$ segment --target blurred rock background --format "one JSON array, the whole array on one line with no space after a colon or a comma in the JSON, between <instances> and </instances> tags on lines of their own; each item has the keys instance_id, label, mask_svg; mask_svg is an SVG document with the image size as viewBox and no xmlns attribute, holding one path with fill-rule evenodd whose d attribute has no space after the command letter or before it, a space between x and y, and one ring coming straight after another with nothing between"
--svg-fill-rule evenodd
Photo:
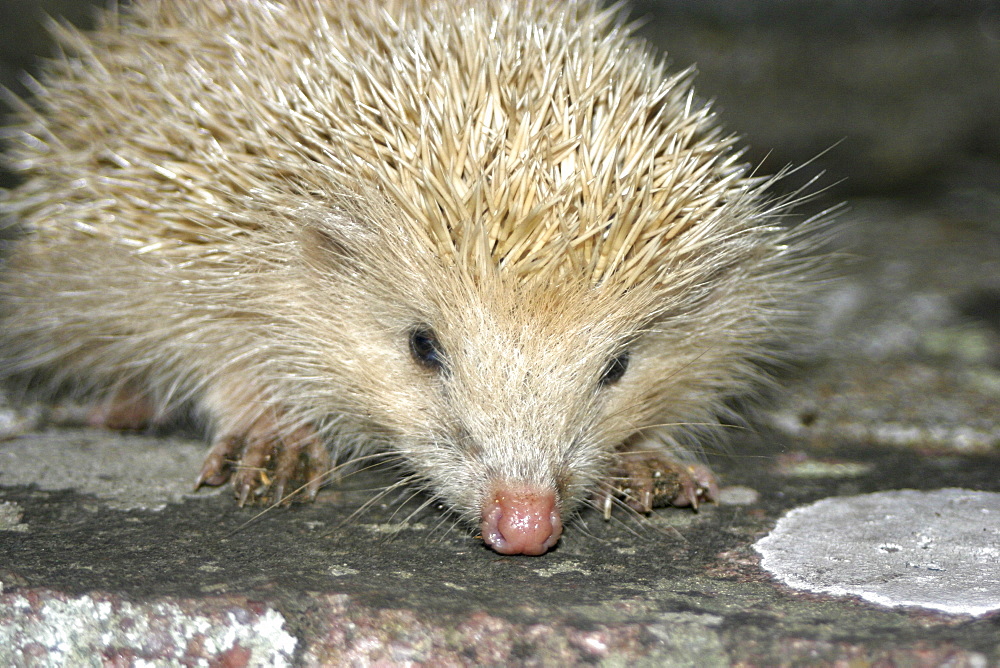
<instances>
[{"instance_id":1,"label":"blurred rock background","mask_svg":"<svg viewBox=\"0 0 1000 668\"><path fill-rule=\"evenodd\" d=\"M772 170L787 163L800 164L821 153L816 161L837 183L833 190L846 196L889 195L924 197L979 187L1000 189L1000 3L987 1L909 0L756 0L752 2L717 0L644 0L637 3L633 13L650 17L642 33L667 51L677 65L698 64L700 93L715 99L725 119L751 143L753 160L765 159Z\"/></svg>"}]
</instances>

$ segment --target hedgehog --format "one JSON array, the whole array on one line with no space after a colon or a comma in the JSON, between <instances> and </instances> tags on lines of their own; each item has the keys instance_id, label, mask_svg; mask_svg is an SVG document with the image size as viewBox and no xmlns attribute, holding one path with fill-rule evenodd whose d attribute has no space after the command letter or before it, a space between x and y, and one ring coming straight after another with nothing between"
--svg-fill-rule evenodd
<instances>
[{"instance_id":1,"label":"hedgehog","mask_svg":"<svg viewBox=\"0 0 1000 668\"><path fill-rule=\"evenodd\" d=\"M4 158L22 181L3 195L0 213L19 227L0 279L3 373L52 394L70 388L91 405L90 422L112 428L138 428L192 410L204 420L212 441L196 486L231 483L239 505L311 498L338 467L382 456L399 468L398 485L423 490L503 554L543 554L558 543L567 519L585 505L649 512L654 505L697 506L718 497L716 478L698 456L698 444L726 412L727 400L761 387L762 368L793 329L813 256L802 227L781 223L790 198L771 195L776 177L758 176L691 87L692 69L672 73L616 10L589 0L273 0L139 0L120 10L107 10L91 33L56 25L61 52L33 84L32 102L19 102Z\"/></svg>"}]
</instances>

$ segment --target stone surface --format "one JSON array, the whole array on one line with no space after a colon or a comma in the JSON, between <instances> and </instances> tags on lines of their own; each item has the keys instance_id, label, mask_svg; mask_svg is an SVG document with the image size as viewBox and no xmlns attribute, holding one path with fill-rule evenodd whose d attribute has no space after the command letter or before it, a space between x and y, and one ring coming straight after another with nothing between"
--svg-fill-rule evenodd
<instances>
[{"instance_id":1,"label":"stone surface","mask_svg":"<svg viewBox=\"0 0 1000 668\"><path fill-rule=\"evenodd\" d=\"M161 600L153 603L133 604L117 596L105 594L72 596L41 590L0 596L0 606L6 612L0 623L0 664L14 666L190 665L261 666L290 667L297 640L285 630L283 617L274 610L241 600L219 601L204 599L197 602Z\"/></svg>"},{"instance_id":2,"label":"stone surface","mask_svg":"<svg viewBox=\"0 0 1000 668\"><path fill-rule=\"evenodd\" d=\"M772 531L753 546L763 557L761 565L780 581L794 588L837 595L853 595L887 606L917 606L957 614L982 615L1000 609L1000 494L954 489L928 491L897 490L864 495L828 498L794 510L782 517Z\"/></svg>"},{"instance_id":3,"label":"stone surface","mask_svg":"<svg viewBox=\"0 0 1000 668\"><path fill-rule=\"evenodd\" d=\"M822 372L800 375L793 391L784 393L782 404L767 413L770 424L785 433L809 441L834 439L944 453L995 453L1000 440L1000 322L1000 209L995 211L987 198L981 198L981 210L969 212L962 208L912 209L897 201L860 201L842 229L849 250L844 262L844 279L835 284L820 305L819 337L803 343L801 353L815 360ZM995 186L1000 193L1000 175Z\"/></svg>"},{"instance_id":4,"label":"stone surface","mask_svg":"<svg viewBox=\"0 0 1000 668\"><path fill-rule=\"evenodd\" d=\"M31 485L43 490L71 489L94 497L109 508L159 510L171 502L177 502L194 495L193 482L204 457L204 444L176 437L151 438L133 434L103 432L98 430L77 429L32 432L0 444L0 486Z\"/></svg>"}]
</instances>

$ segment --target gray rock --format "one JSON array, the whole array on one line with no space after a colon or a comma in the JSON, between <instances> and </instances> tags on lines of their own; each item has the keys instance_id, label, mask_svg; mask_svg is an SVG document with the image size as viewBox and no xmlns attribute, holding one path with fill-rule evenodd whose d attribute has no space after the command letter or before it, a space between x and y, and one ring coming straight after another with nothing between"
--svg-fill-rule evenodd
<instances>
[{"instance_id":1,"label":"gray rock","mask_svg":"<svg viewBox=\"0 0 1000 668\"><path fill-rule=\"evenodd\" d=\"M956 614L982 615L1000 609L1000 494L951 488L932 491L901 490L826 499L793 510L780 519L773 531L753 546L763 556L761 565L780 581L794 588L837 595L854 595L885 606L918 606Z\"/></svg>"},{"instance_id":2,"label":"gray rock","mask_svg":"<svg viewBox=\"0 0 1000 668\"><path fill-rule=\"evenodd\" d=\"M241 601L161 602L135 604L112 595L66 596L49 592L35 592L29 595L15 594L0 596L0 604L7 612L0 621L0 664L12 666L67 666L146 665L169 666L222 664L236 666L270 666L277 668L291 666L297 639L286 630L286 621L273 609L255 609Z\"/></svg>"}]
</instances>

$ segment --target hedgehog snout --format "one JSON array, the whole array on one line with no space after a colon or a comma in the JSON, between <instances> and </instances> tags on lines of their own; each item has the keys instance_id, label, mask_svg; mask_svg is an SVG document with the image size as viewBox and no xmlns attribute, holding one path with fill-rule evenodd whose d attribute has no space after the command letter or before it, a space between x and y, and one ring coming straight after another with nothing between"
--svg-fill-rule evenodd
<instances>
[{"instance_id":1,"label":"hedgehog snout","mask_svg":"<svg viewBox=\"0 0 1000 668\"><path fill-rule=\"evenodd\" d=\"M519 554L532 555L542 555L558 543L562 530L561 517L554 490L522 485L500 483L495 485L482 510L481 532L484 542L498 553L509 555Z\"/></svg>"}]
</instances>

